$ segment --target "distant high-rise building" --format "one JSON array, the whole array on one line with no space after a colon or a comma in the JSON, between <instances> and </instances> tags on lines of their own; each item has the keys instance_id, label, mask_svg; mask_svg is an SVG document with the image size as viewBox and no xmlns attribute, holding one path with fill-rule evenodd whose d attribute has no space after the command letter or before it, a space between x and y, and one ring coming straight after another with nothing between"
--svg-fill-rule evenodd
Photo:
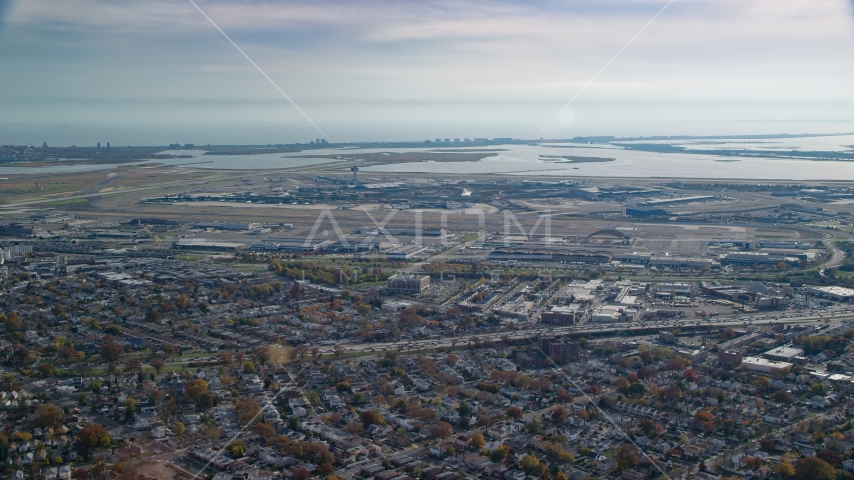
<instances>
[{"instance_id":1,"label":"distant high-rise building","mask_svg":"<svg viewBox=\"0 0 854 480\"><path fill-rule=\"evenodd\" d=\"M569 340L565 340L558 338L540 338L538 341L538 347L545 354L555 360L566 361L578 356L580 352L580 345L576 342Z\"/></svg>"},{"instance_id":2,"label":"distant high-rise building","mask_svg":"<svg viewBox=\"0 0 854 480\"><path fill-rule=\"evenodd\" d=\"M100 149L100 142L97 142L97 148Z\"/></svg>"},{"instance_id":3,"label":"distant high-rise building","mask_svg":"<svg viewBox=\"0 0 854 480\"><path fill-rule=\"evenodd\" d=\"M62 277L67 275L67 255L57 255L56 258L55 272L55 276Z\"/></svg>"},{"instance_id":4,"label":"distant high-rise building","mask_svg":"<svg viewBox=\"0 0 854 480\"><path fill-rule=\"evenodd\" d=\"M450 139L449 138L445 138L444 141L445 143L449 143L450 141Z\"/></svg>"},{"instance_id":5,"label":"distant high-rise building","mask_svg":"<svg viewBox=\"0 0 854 480\"><path fill-rule=\"evenodd\" d=\"M455 138L454 141L455 143L459 143L460 141L460 139L459 138Z\"/></svg>"},{"instance_id":6,"label":"distant high-rise building","mask_svg":"<svg viewBox=\"0 0 854 480\"><path fill-rule=\"evenodd\" d=\"M410 275L399 273L388 278L387 283L387 289L391 292L397 293L416 294L422 293L430 287L430 277L427 275L417 276L419 275Z\"/></svg>"},{"instance_id":7,"label":"distant high-rise building","mask_svg":"<svg viewBox=\"0 0 854 480\"><path fill-rule=\"evenodd\" d=\"M441 143L441 139L440 138L436 138L435 140L437 143Z\"/></svg>"},{"instance_id":8,"label":"distant high-rise building","mask_svg":"<svg viewBox=\"0 0 854 480\"><path fill-rule=\"evenodd\" d=\"M110 146L110 142L107 142L106 146L109 150Z\"/></svg>"},{"instance_id":9,"label":"distant high-rise building","mask_svg":"<svg viewBox=\"0 0 854 480\"><path fill-rule=\"evenodd\" d=\"M42 148L45 149L49 148L48 147L47 143L45 142L43 142Z\"/></svg>"}]
</instances>

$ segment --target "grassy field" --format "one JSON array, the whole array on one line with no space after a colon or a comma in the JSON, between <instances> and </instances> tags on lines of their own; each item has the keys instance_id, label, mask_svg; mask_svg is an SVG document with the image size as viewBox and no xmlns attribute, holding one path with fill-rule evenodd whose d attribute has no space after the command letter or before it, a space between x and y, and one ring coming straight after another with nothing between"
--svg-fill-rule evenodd
<instances>
[{"instance_id":1,"label":"grassy field","mask_svg":"<svg viewBox=\"0 0 854 480\"><path fill-rule=\"evenodd\" d=\"M80 198L76 199L72 199L60 200L49 202L42 205L53 206L62 205L83 204L88 203L89 200L85 198Z\"/></svg>"},{"instance_id":2,"label":"grassy field","mask_svg":"<svg viewBox=\"0 0 854 480\"><path fill-rule=\"evenodd\" d=\"M176 256L177 259L185 261L199 261L204 259L208 257L202 255L184 254L180 254Z\"/></svg>"}]
</instances>

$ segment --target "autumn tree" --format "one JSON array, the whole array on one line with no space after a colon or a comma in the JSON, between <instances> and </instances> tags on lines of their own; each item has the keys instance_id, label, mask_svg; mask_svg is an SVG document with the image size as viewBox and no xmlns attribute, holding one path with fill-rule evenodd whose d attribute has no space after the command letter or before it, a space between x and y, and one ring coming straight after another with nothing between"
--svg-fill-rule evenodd
<instances>
[{"instance_id":1,"label":"autumn tree","mask_svg":"<svg viewBox=\"0 0 854 480\"><path fill-rule=\"evenodd\" d=\"M430 432L433 437L438 438L445 438L453 434L453 428L449 423L445 422L440 422L430 428Z\"/></svg>"},{"instance_id":2,"label":"autumn tree","mask_svg":"<svg viewBox=\"0 0 854 480\"><path fill-rule=\"evenodd\" d=\"M519 461L519 468L526 473L533 476L538 477L542 475L546 471L546 467L534 456L529 454L525 454Z\"/></svg>"},{"instance_id":3,"label":"autumn tree","mask_svg":"<svg viewBox=\"0 0 854 480\"><path fill-rule=\"evenodd\" d=\"M41 363L38 368L38 370L41 376L46 377L47 377L52 373L53 369L53 365L49 363Z\"/></svg>"},{"instance_id":4,"label":"autumn tree","mask_svg":"<svg viewBox=\"0 0 854 480\"><path fill-rule=\"evenodd\" d=\"M198 404L203 394L209 393L209 386L207 382L203 379L197 379L186 385L187 394Z\"/></svg>"},{"instance_id":5,"label":"autumn tree","mask_svg":"<svg viewBox=\"0 0 854 480\"><path fill-rule=\"evenodd\" d=\"M352 435L357 435L363 432L364 428L361 424L353 422L346 425L345 430Z\"/></svg>"},{"instance_id":6,"label":"autumn tree","mask_svg":"<svg viewBox=\"0 0 854 480\"><path fill-rule=\"evenodd\" d=\"M774 472L782 475L786 477L791 477L795 476L795 470L793 466L788 461L784 460L778 464L774 467Z\"/></svg>"},{"instance_id":7,"label":"autumn tree","mask_svg":"<svg viewBox=\"0 0 854 480\"><path fill-rule=\"evenodd\" d=\"M518 420L522 418L523 414L523 412L520 408L515 406L512 406L507 409L506 414L509 417L514 420Z\"/></svg>"},{"instance_id":8,"label":"autumn tree","mask_svg":"<svg viewBox=\"0 0 854 480\"><path fill-rule=\"evenodd\" d=\"M345 352L344 348L343 347L339 345L335 345L333 348L332 354L335 359L339 359Z\"/></svg>"},{"instance_id":9,"label":"autumn tree","mask_svg":"<svg viewBox=\"0 0 854 480\"><path fill-rule=\"evenodd\" d=\"M490 455L491 460L496 462L500 461L504 459L509 455L510 447L506 445L502 445L494 449L493 449Z\"/></svg>"},{"instance_id":10,"label":"autumn tree","mask_svg":"<svg viewBox=\"0 0 854 480\"><path fill-rule=\"evenodd\" d=\"M789 392L782 390L780 390L770 395L770 399L776 402L787 404L791 404L794 400L793 396Z\"/></svg>"},{"instance_id":11,"label":"autumn tree","mask_svg":"<svg viewBox=\"0 0 854 480\"><path fill-rule=\"evenodd\" d=\"M305 358L309 351L309 347L305 345L299 345L295 347L294 347L293 351L296 358L299 358L299 362L303 362Z\"/></svg>"},{"instance_id":12,"label":"autumn tree","mask_svg":"<svg viewBox=\"0 0 854 480\"><path fill-rule=\"evenodd\" d=\"M552 410L551 417L551 421L556 424L561 424L565 422L568 417L568 413L565 407L559 405Z\"/></svg>"},{"instance_id":13,"label":"autumn tree","mask_svg":"<svg viewBox=\"0 0 854 480\"><path fill-rule=\"evenodd\" d=\"M834 480L836 477L836 471L830 464L814 456L800 459L794 464L795 477L799 480Z\"/></svg>"},{"instance_id":14,"label":"autumn tree","mask_svg":"<svg viewBox=\"0 0 854 480\"><path fill-rule=\"evenodd\" d=\"M102 425L95 423L90 423L78 432L78 437L82 445L85 449L90 450L97 448L105 448L109 446L111 441L111 437L109 433Z\"/></svg>"},{"instance_id":15,"label":"autumn tree","mask_svg":"<svg viewBox=\"0 0 854 480\"><path fill-rule=\"evenodd\" d=\"M839 454L833 451L828 449L824 449L816 453L815 457L820 459L824 461L830 465L835 468L842 468L843 458Z\"/></svg>"},{"instance_id":16,"label":"autumn tree","mask_svg":"<svg viewBox=\"0 0 854 480\"><path fill-rule=\"evenodd\" d=\"M132 373L136 373L142 370L142 362L137 358L133 358L128 360L126 365L125 370Z\"/></svg>"},{"instance_id":17,"label":"autumn tree","mask_svg":"<svg viewBox=\"0 0 854 480\"><path fill-rule=\"evenodd\" d=\"M399 316L399 326L402 328L421 325L423 323L423 319L417 312L414 307L410 306L400 311Z\"/></svg>"},{"instance_id":18,"label":"autumn tree","mask_svg":"<svg viewBox=\"0 0 854 480\"><path fill-rule=\"evenodd\" d=\"M624 378L616 378L612 383L612 388L621 393L625 394L628 390L631 385L629 381Z\"/></svg>"},{"instance_id":19,"label":"autumn tree","mask_svg":"<svg viewBox=\"0 0 854 480\"><path fill-rule=\"evenodd\" d=\"M472 449L479 450L485 445L485 439L482 433L476 433L471 436L469 441L469 445Z\"/></svg>"},{"instance_id":20,"label":"autumn tree","mask_svg":"<svg viewBox=\"0 0 854 480\"><path fill-rule=\"evenodd\" d=\"M361 413L361 419L365 427L376 424L381 425L386 423L380 414L373 410L366 410Z\"/></svg>"},{"instance_id":21,"label":"autumn tree","mask_svg":"<svg viewBox=\"0 0 854 480\"><path fill-rule=\"evenodd\" d=\"M257 423L253 428L254 433L255 433L263 438L270 438L276 434L275 429L267 423Z\"/></svg>"},{"instance_id":22,"label":"autumn tree","mask_svg":"<svg viewBox=\"0 0 854 480\"><path fill-rule=\"evenodd\" d=\"M638 426L645 436L650 436L654 434L656 430L656 426L654 422L648 419L645 419L640 422Z\"/></svg>"},{"instance_id":23,"label":"autumn tree","mask_svg":"<svg viewBox=\"0 0 854 480\"><path fill-rule=\"evenodd\" d=\"M244 397L236 404L235 404L233 408L238 417L238 421L241 425L245 425L252 421L260 411L260 407L254 399L250 397Z\"/></svg>"},{"instance_id":24,"label":"autumn tree","mask_svg":"<svg viewBox=\"0 0 854 480\"><path fill-rule=\"evenodd\" d=\"M233 360L233 359L232 355L228 352L226 352L222 351L224 352L219 352L217 356L219 362L224 365L228 366L232 364Z\"/></svg>"},{"instance_id":25,"label":"autumn tree","mask_svg":"<svg viewBox=\"0 0 854 480\"><path fill-rule=\"evenodd\" d=\"M622 445L617 453L617 468L621 470L633 467L639 462L639 455L637 450L633 445L626 443Z\"/></svg>"},{"instance_id":26,"label":"autumn tree","mask_svg":"<svg viewBox=\"0 0 854 480\"><path fill-rule=\"evenodd\" d=\"M565 405L568 403L572 403L574 401L574 397L563 389L564 388L558 389L557 394L557 400Z\"/></svg>"},{"instance_id":27,"label":"autumn tree","mask_svg":"<svg viewBox=\"0 0 854 480\"><path fill-rule=\"evenodd\" d=\"M54 404L47 403L39 406L36 410L36 418L39 425L49 428L55 427L60 424L63 417L63 412Z\"/></svg>"},{"instance_id":28,"label":"autumn tree","mask_svg":"<svg viewBox=\"0 0 854 480\"><path fill-rule=\"evenodd\" d=\"M161 372L165 365L165 361L161 358L159 357L155 357L149 362L158 374L161 373Z\"/></svg>"},{"instance_id":29,"label":"autumn tree","mask_svg":"<svg viewBox=\"0 0 854 480\"><path fill-rule=\"evenodd\" d=\"M66 345L62 345L57 351L59 358L66 362L73 358L77 358L77 352L71 347Z\"/></svg>"},{"instance_id":30,"label":"autumn tree","mask_svg":"<svg viewBox=\"0 0 854 480\"><path fill-rule=\"evenodd\" d=\"M108 341L103 344L100 350L100 355L103 360L111 362L117 360L124 353L124 349L118 344L112 341Z\"/></svg>"},{"instance_id":31,"label":"autumn tree","mask_svg":"<svg viewBox=\"0 0 854 480\"><path fill-rule=\"evenodd\" d=\"M293 469L291 475L290 480L310 480L311 474L306 468L302 467L298 467Z\"/></svg>"},{"instance_id":32,"label":"autumn tree","mask_svg":"<svg viewBox=\"0 0 854 480\"><path fill-rule=\"evenodd\" d=\"M30 354L28 349L22 345L16 344L13 348L13 352L12 356L15 364L24 363L28 361L30 357Z\"/></svg>"}]
</instances>

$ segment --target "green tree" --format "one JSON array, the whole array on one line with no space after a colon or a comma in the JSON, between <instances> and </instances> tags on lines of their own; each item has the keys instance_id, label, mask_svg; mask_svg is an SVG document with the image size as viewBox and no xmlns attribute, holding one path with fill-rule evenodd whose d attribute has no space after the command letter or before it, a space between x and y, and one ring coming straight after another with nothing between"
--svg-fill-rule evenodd
<instances>
[{"instance_id":1,"label":"green tree","mask_svg":"<svg viewBox=\"0 0 854 480\"><path fill-rule=\"evenodd\" d=\"M541 476L545 470L545 466L534 456L529 454L525 454L519 461L519 468L526 473L537 477Z\"/></svg>"},{"instance_id":2,"label":"green tree","mask_svg":"<svg viewBox=\"0 0 854 480\"><path fill-rule=\"evenodd\" d=\"M126 406L125 415L125 421L129 422L133 420L134 418L137 407L137 402L132 398L127 398L125 401L125 408Z\"/></svg>"},{"instance_id":3,"label":"green tree","mask_svg":"<svg viewBox=\"0 0 854 480\"><path fill-rule=\"evenodd\" d=\"M231 443L229 448L232 454L235 458L239 458L244 456L246 449L246 445L243 441L237 440Z\"/></svg>"},{"instance_id":4,"label":"green tree","mask_svg":"<svg viewBox=\"0 0 854 480\"><path fill-rule=\"evenodd\" d=\"M510 447L506 445L501 445L493 450L490 455L490 458L494 461L499 461L505 459L509 453Z\"/></svg>"}]
</instances>

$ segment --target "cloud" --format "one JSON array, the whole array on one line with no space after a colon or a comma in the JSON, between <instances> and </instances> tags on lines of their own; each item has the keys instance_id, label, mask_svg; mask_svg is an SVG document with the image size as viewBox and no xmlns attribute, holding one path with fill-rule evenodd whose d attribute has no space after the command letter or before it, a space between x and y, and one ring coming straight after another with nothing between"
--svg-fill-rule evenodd
<instances>
[{"instance_id":1,"label":"cloud","mask_svg":"<svg viewBox=\"0 0 854 480\"><path fill-rule=\"evenodd\" d=\"M664 4L666 0L487 1L461 0L260 1L196 0L199 4L295 101L323 107L325 119L356 119L365 114L439 118L441 109L426 113L425 104L485 105L491 102L544 102L529 110L545 117L532 123L542 123L581 88ZM22 114L43 115L50 101L57 109L72 112L81 101L113 103L130 118L147 102L171 116L209 118L216 111L223 118L251 118L253 108L238 108L234 105L269 102L271 111L284 109L277 94L186 0L140 0L132 3L107 0L28 0L15 5L0 43L0 104L5 105L0 120ZM678 0L587 90L579 101L626 102L717 100L726 101L757 100L854 99L848 80L854 76L850 3L836 0ZM485 121L499 113L473 105ZM582 124L589 114L577 113L573 125ZM370 105L404 106L371 111ZM554 101L554 110L543 106Z\"/></svg>"}]
</instances>

